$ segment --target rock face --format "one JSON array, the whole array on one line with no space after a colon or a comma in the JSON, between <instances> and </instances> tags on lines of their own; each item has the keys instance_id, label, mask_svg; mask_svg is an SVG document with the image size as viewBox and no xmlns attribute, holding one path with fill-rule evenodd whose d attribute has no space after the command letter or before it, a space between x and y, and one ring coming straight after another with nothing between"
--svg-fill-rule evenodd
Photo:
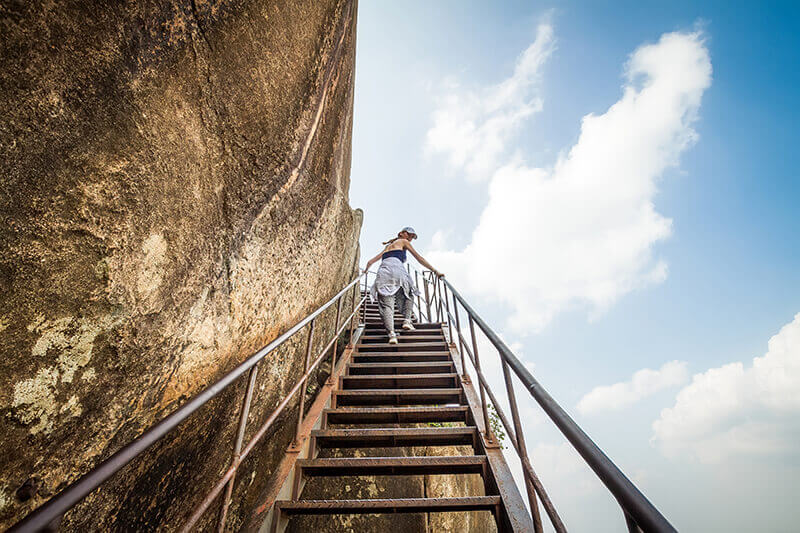
<instances>
[{"instance_id":1,"label":"rock face","mask_svg":"<svg viewBox=\"0 0 800 533\"><path fill-rule=\"evenodd\" d=\"M348 206L356 8L355 1L147 0L132 2L32 2L1 0L0 5L0 444L0 529L5 529L335 294L355 273L361 214ZM228 466L245 380L241 380L184 423L179 434L166 438L65 517L64 529L121 531L175 528ZM237 529L258 504L259 485L280 458L293 432L290 411L242 465L235 487L228 528ZM283 349L262 361L247 440L302 373L304 336L298 335ZM208 528L220 511L218 503L208 511L201 528ZM331 333L331 317L326 315L316 330Z\"/></svg>"}]
</instances>

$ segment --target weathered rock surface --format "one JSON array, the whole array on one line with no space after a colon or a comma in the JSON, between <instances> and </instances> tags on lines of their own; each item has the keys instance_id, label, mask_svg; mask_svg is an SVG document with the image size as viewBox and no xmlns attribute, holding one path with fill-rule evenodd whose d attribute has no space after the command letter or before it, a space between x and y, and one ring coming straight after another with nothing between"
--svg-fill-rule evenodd
<instances>
[{"instance_id":1,"label":"weathered rock surface","mask_svg":"<svg viewBox=\"0 0 800 533\"><path fill-rule=\"evenodd\" d=\"M0 529L5 529L333 295L354 274L361 214L348 206L356 4L350 0L281 1L201 0L114 2L0 1L0 443ZM170 530L186 516L228 465L244 382L228 389L187 422L178 435L167 438L67 516L65 530ZM235 530L259 503L255 495L291 439L292 424L279 424L243 465L237 477L229 527ZM251 422L263 420L302 372L303 340L299 335L283 350L261 363ZM205 525L218 514L218 505L208 512ZM330 315L317 328L330 332Z\"/></svg>"}]
</instances>

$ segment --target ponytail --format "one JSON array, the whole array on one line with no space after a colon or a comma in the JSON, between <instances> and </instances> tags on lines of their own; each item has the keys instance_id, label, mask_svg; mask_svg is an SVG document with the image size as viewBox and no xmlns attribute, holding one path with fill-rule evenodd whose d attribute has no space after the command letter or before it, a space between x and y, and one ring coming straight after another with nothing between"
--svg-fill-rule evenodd
<instances>
[{"instance_id":1,"label":"ponytail","mask_svg":"<svg viewBox=\"0 0 800 533\"><path fill-rule=\"evenodd\" d=\"M392 243L400 238L399 233L398 236L391 239L387 241L382 243L383 245L387 245Z\"/></svg>"}]
</instances>

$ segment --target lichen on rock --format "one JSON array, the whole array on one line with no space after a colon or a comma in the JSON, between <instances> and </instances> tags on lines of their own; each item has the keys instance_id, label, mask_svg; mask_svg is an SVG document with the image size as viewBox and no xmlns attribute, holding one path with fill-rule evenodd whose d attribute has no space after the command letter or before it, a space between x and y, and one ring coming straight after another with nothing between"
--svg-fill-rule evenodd
<instances>
[{"instance_id":1,"label":"lichen on rock","mask_svg":"<svg viewBox=\"0 0 800 533\"><path fill-rule=\"evenodd\" d=\"M58 410L55 398L55 392L59 377L59 373L57 367L47 367L39 370L35 376L16 383L14 387L12 409L12 416L16 417L21 423L30 425L30 433L34 435L42 431L49 432L52 428L53 421L51 419Z\"/></svg>"},{"instance_id":2,"label":"lichen on rock","mask_svg":"<svg viewBox=\"0 0 800 533\"><path fill-rule=\"evenodd\" d=\"M38 336L31 349L31 354L34 360L55 359L56 364L38 369L35 376L15 382L10 417L28 426L32 435L42 432L50 433L58 415L62 415L67 418L78 416L82 413L78 397L74 395L59 406L59 397L63 391L68 390L76 372L90 363L95 337L114 323L112 318L106 317L91 321L77 320L72 317L66 317L50 321L45 320L42 315L38 315L27 327L28 331Z\"/></svg>"}]
</instances>

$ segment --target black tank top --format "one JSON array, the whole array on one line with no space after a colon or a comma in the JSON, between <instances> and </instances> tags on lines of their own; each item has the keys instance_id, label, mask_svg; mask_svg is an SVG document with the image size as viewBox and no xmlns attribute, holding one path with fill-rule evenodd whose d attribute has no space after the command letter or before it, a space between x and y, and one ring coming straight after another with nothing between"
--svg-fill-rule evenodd
<instances>
[{"instance_id":1,"label":"black tank top","mask_svg":"<svg viewBox=\"0 0 800 533\"><path fill-rule=\"evenodd\" d=\"M406 249L402 249L400 250L393 250L386 252L382 254L382 260L387 258L392 257L398 258L401 262L405 262L407 258Z\"/></svg>"}]
</instances>

